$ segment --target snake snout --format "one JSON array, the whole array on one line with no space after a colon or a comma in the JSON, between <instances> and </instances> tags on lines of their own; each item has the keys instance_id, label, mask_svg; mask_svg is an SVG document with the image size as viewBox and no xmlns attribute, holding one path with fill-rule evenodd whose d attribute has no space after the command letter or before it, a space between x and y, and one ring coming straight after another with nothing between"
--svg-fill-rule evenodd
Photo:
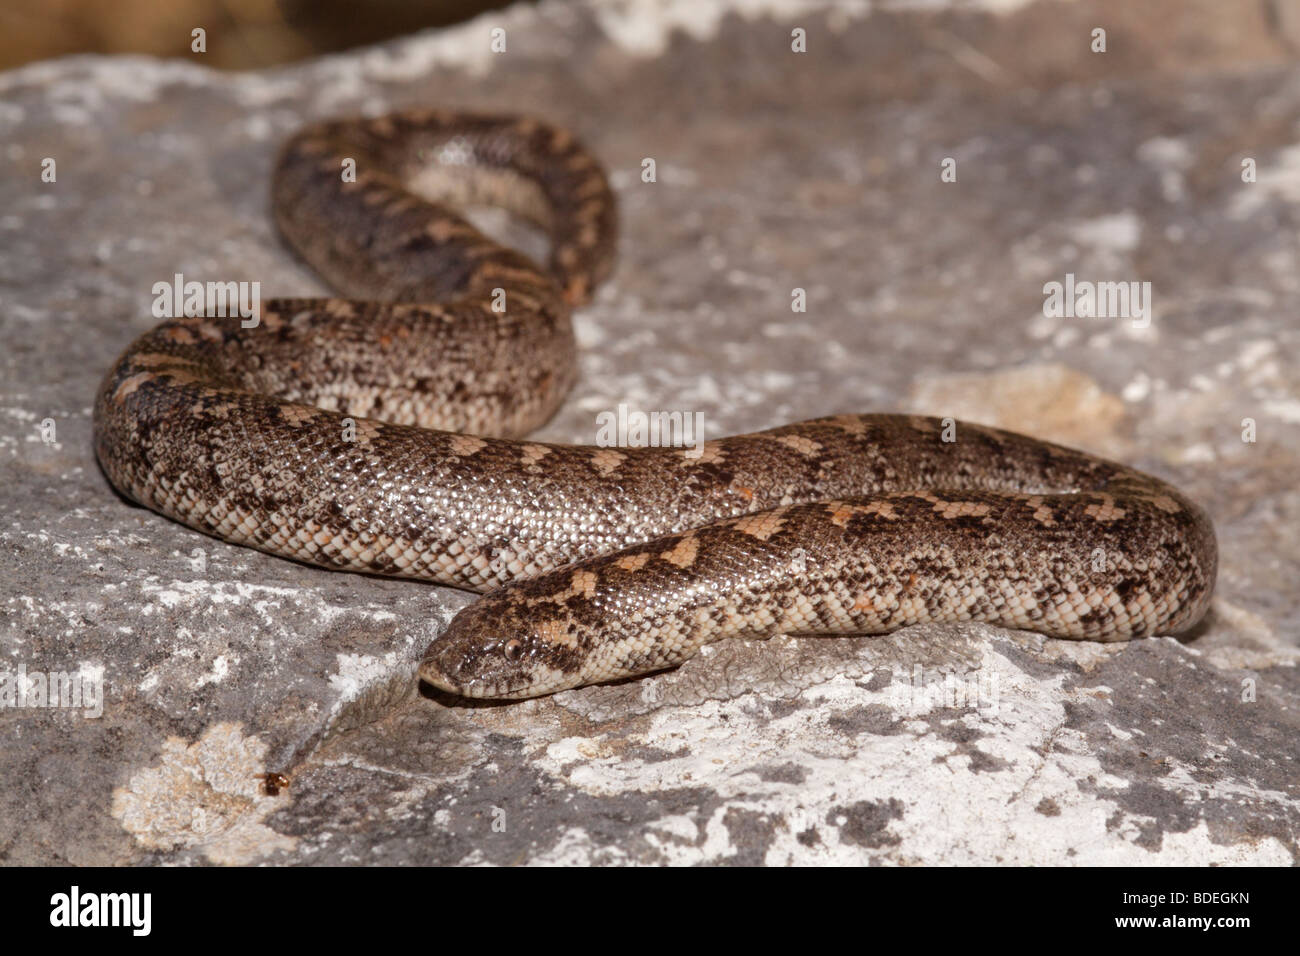
<instances>
[{"instance_id":1,"label":"snake snout","mask_svg":"<svg viewBox=\"0 0 1300 956\"><path fill-rule=\"evenodd\" d=\"M419 677L436 688L464 697L493 697L493 682L484 665L483 658L488 649L484 647L472 648L457 640L448 632L436 639L428 648L419 668Z\"/></svg>"},{"instance_id":2,"label":"snake snout","mask_svg":"<svg viewBox=\"0 0 1300 956\"><path fill-rule=\"evenodd\" d=\"M463 696L464 679L460 673L462 669L456 663L454 659L441 652L439 641L434 641L426 651L418 670L418 675L420 679L441 690Z\"/></svg>"},{"instance_id":3,"label":"snake snout","mask_svg":"<svg viewBox=\"0 0 1300 956\"><path fill-rule=\"evenodd\" d=\"M521 699L540 696L578 685L581 659L578 647L554 616L562 611L526 602L521 606L540 620L531 624L521 616L514 592L509 587L461 610L428 648L418 671L421 679L442 690L468 698Z\"/></svg>"},{"instance_id":4,"label":"snake snout","mask_svg":"<svg viewBox=\"0 0 1300 956\"><path fill-rule=\"evenodd\" d=\"M463 697L490 698L513 696L526 682L517 669L520 642L508 636L500 636L500 628L492 626L494 622L475 605L457 614L444 632L431 643L419 667L419 677L435 687Z\"/></svg>"}]
</instances>

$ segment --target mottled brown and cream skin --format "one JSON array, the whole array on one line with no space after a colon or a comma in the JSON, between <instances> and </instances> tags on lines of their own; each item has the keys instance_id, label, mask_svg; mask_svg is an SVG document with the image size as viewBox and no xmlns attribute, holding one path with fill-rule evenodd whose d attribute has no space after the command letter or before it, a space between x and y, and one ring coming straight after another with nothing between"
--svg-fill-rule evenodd
<instances>
[{"instance_id":1,"label":"mottled brown and cream skin","mask_svg":"<svg viewBox=\"0 0 1300 956\"><path fill-rule=\"evenodd\" d=\"M707 443L698 459L674 449L612 449L516 441L552 415L576 377L570 312L610 270L615 246L615 201L598 163L565 131L534 121L434 111L312 125L289 141L276 165L272 206L287 240L348 298L280 299L265 303L259 327L244 329L236 317L169 320L133 342L105 379L95 405L95 447L107 476L125 495L202 532L324 567L418 578L491 593L459 614L424 656L422 678L465 697L523 698L677 666L705 643L736 635L878 633L921 621L981 620L1062 637L1107 640L1183 632L1205 613L1216 577L1216 543L1207 514L1170 485L1119 464L1000 430L959 423L950 442L935 418L846 414ZM549 233L552 254L546 269L483 236L445 203L501 205ZM343 161L356 160L357 182L342 181Z\"/></svg>"}]
</instances>

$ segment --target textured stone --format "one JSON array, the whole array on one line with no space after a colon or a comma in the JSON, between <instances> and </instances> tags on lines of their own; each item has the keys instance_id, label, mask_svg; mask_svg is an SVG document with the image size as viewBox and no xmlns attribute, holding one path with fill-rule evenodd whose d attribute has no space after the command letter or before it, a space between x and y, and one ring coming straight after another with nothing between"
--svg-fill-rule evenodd
<instances>
[{"instance_id":1,"label":"textured stone","mask_svg":"<svg viewBox=\"0 0 1300 956\"><path fill-rule=\"evenodd\" d=\"M1290 30L1265 4L1167 0L1018 4L939 14L812 3L624 3L518 6L451 30L258 74L220 75L199 64L77 57L0 74L0 487L0 677L58 671L104 678L102 711L0 706L0 860L5 862L646 863L1292 863L1296 861L1300 536L1300 386L1296 377L1300 82ZM584 377L542 439L591 442L598 412L617 408L700 410L712 437L839 411L905 410L974 418L1103 451L1171 479L1210 506L1223 556L1213 615L1192 637L1100 646L972 625L918 627L888 636L717 644L674 673L512 705L473 705L415 692L414 661L469 596L416 583L328 573L209 540L118 498L95 466L90 439L91 396L115 355L150 324L151 285L173 277L261 280L264 297L323 289L274 237L266 189L274 146L308 117L431 104L536 113L573 127L608 164L623 208L621 268L578 320ZM1153 321L1047 318L1042 286L1065 277L1152 282ZM278 797L259 790L268 771L293 777ZM490 27L507 27L509 54L488 52ZM788 52L792 27L808 29L809 53ZM1088 52L1095 25L1108 28L1108 53ZM642 158L657 159L658 183L640 182ZM808 313L791 314L792 289L807 290ZM57 183L40 181L42 158L57 160ZM939 181L944 158L956 159L957 182ZM1241 182L1245 158L1256 160L1258 182Z\"/></svg>"}]
</instances>

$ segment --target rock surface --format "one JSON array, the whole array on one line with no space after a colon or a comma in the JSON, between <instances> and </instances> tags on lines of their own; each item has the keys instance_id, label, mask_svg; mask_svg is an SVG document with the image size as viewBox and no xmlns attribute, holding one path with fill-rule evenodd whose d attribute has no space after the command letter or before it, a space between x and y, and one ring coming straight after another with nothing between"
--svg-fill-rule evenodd
<instances>
[{"instance_id":1,"label":"rock surface","mask_svg":"<svg viewBox=\"0 0 1300 956\"><path fill-rule=\"evenodd\" d=\"M1300 827L1300 602L1299 381L1296 374L1300 193L1300 76L1296 27L1267 2L1007 3L940 13L813 2L591 3L515 8L442 32L261 74L221 75L194 63L94 57L48 62L0 75L0 486L0 682L60 672L103 684L102 707L0 706L0 861L8 863L1257 863L1294 864ZM118 498L97 469L91 448L91 396L114 356L149 325L153 283L186 278L260 280L264 295L313 293L324 287L279 244L268 217L267 174L276 144L308 117L434 104L539 114L575 128L610 168L624 216L620 270L578 319L584 377L544 439L592 442L597 412L618 407L701 411L712 437L838 411L911 410L989 422L1119 456L1176 482L1211 508L1223 560L1211 619L1192 637L1099 646L974 625L918 627L886 637L718 644L674 673L512 705L470 706L416 691L414 661L470 596L417 583L326 573L205 538ZM1066 276L1152 283L1152 321L1046 317L1043 285ZM266 772L292 777L277 797L265 793ZM507 29L507 53L489 52L491 28ZM790 52L792 28L807 29L808 53ZM1107 53L1089 51L1095 26L1107 29ZM643 158L656 159L657 183L640 181ZM791 314L794 288L806 289L807 313ZM940 182L944 159L956 160L957 182ZM44 158L56 160L56 182L41 181Z\"/></svg>"}]
</instances>

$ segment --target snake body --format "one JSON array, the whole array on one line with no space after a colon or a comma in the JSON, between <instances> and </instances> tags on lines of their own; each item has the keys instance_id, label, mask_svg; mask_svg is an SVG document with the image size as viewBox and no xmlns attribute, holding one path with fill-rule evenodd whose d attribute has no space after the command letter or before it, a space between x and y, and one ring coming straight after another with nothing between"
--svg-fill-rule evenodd
<instances>
[{"instance_id":1,"label":"snake body","mask_svg":"<svg viewBox=\"0 0 1300 956\"><path fill-rule=\"evenodd\" d=\"M544 444L519 438L550 418L576 377L571 313L611 270L616 236L615 200L599 164L567 131L532 120L429 111L311 125L288 141L275 166L271 204L282 235L343 297L269 300L255 329L210 315L169 319L134 341L106 376L95 403L95 448L106 475L124 495L205 534L327 568L412 577L489 593L457 615L423 657L421 677L464 697L522 698L674 667L709 642L737 635L883 633L915 622L979 620L1059 637L1111 640L1182 632L1201 619L1213 590L1218 552L1206 512L1165 482L1112 461L1001 430L913 416L841 415L708 442L695 458L675 448L610 448ZM482 204L501 206L545 230L552 246L546 267L486 237L455 210Z\"/></svg>"}]
</instances>

